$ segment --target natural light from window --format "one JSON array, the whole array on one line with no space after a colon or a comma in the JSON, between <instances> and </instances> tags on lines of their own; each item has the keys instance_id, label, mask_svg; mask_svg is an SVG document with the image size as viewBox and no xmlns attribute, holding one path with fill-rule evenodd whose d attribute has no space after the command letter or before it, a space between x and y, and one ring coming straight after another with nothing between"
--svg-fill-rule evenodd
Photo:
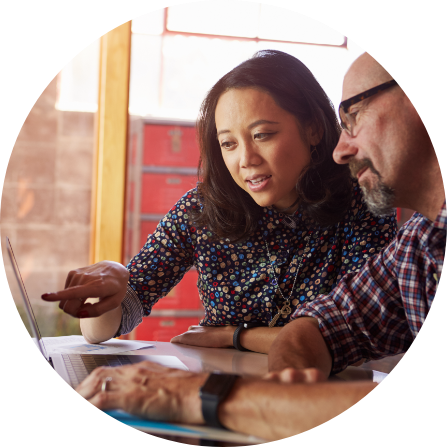
<instances>
[{"instance_id":1,"label":"natural light from window","mask_svg":"<svg viewBox=\"0 0 447 447\"><path fill-rule=\"evenodd\" d=\"M129 114L157 118L195 120L201 103L207 92L220 77L261 49L277 49L294 55L309 67L336 106L340 100L343 77L351 62L363 51L344 36L316 20L288 10L268 5L234 0L199 2L174 6L135 18L132 22L132 42ZM83 111L97 111L99 41L95 41L75 58L60 72L58 98L56 107L60 110Z\"/></svg>"},{"instance_id":2,"label":"natural light from window","mask_svg":"<svg viewBox=\"0 0 447 447\"><path fill-rule=\"evenodd\" d=\"M212 2L201 2L174 6L168 8L167 23L167 30L172 31L228 36L311 43L334 45L341 45L345 42L343 35L323 25L317 21L292 11L260 3L251 3L234 0L216 0Z\"/></svg>"}]
</instances>

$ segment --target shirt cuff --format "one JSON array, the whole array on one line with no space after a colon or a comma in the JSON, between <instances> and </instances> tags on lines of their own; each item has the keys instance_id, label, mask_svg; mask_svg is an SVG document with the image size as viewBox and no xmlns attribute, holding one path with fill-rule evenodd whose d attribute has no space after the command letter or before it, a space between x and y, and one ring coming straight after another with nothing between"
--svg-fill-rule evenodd
<instances>
[{"instance_id":1,"label":"shirt cuff","mask_svg":"<svg viewBox=\"0 0 447 447\"><path fill-rule=\"evenodd\" d=\"M122 313L122 317L121 322L115 337L129 333L141 323L144 315L142 306L140 300L134 290L133 290L128 283L126 293L124 298L121 304Z\"/></svg>"},{"instance_id":2,"label":"shirt cuff","mask_svg":"<svg viewBox=\"0 0 447 447\"><path fill-rule=\"evenodd\" d=\"M318 322L320 331L324 339L332 357L332 367L331 374L336 374L344 370L348 366L362 359L363 356L349 327L340 311L330 296L321 295L320 298L313 301L297 309L291 318L294 319L301 317L314 317Z\"/></svg>"}]
</instances>

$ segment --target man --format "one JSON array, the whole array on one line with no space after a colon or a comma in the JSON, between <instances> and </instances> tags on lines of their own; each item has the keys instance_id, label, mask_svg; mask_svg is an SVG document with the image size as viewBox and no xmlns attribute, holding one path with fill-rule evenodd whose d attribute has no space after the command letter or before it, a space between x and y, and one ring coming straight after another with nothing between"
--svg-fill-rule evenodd
<instances>
[{"instance_id":1,"label":"man","mask_svg":"<svg viewBox=\"0 0 447 447\"><path fill-rule=\"evenodd\" d=\"M269 358L270 374L270 381L201 374L166 369L149 363L120 368L95 370L77 389L82 395L100 408L121 408L137 415L193 423L211 422L238 431L254 434L267 439L280 439L315 427L347 409L371 391L376 385L370 382L320 382L327 377L362 359L373 359L404 352L418 333L432 303L442 268L445 246L447 217L442 177L433 146L422 122L408 98L385 70L370 55L364 54L355 61L345 77L340 114L344 129L333 157L339 163L349 163L352 172L364 190L369 207L379 216L397 205L419 211L400 232L395 241L378 255L370 259L357 275L351 274L345 277L329 296L321 296L295 313L295 320L282 329L271 348ZM215 404L203 405L198 393L201 387L204 403L210 395ZM220 388L219 396L212 396Z\"/></svg>"},{"instance_id":2,"label":"man","mask_svg":"<svg viewBox=\"0 0 447 447\"><path fill-rule=\"evenodd\" d=\"M343 98L353 98L341 104L340 115L345 128L334 152L334 160L339 163L349 163L352 174L358 178L369 207L376 214L386 214L395 206L413 209L422 214L413 216L400 232L392 244L370 260L359 274L346 276L328 298L318 299L296 312L296 320L282 331L275 341L269 361L269 369L278 370L291 366L295 368L317 367L326 376L340 371L363 358L374 359L406 351L419 331L432 303L443 264L446 232L445 193L440 169L434 149L422 121L406 95L392 80L390 75L368 54L363 54L354 63L346 75L343 86ZM366 94L370 88L381 86Z\"/></svg>"}]
</instances>

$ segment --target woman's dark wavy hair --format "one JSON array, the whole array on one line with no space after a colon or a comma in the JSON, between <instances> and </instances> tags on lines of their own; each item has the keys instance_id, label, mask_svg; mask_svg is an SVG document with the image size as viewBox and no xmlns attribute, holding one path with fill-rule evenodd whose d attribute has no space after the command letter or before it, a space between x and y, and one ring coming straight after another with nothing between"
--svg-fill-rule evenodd
<instances>
[{"instance_id":1,"label":"woman's dark wavy hair","mask_svg":"<svg viewBox=\"0 0 447 447\"><path fill-rule=\"evenodd\" d=\"M337 144L341 130L332 103L315 78L305 65L293 56L276 50L264 50L256 53L253 57L242 63L221 78L208 93L202 104L197 124L197 131L200 149L199 178L198 188L202 209L193 212L193 220L198 225L207 227L219 239L227 238L234 242L244 240L255 232L262 209L232 178L224 162L218 141L215 120L215 109L220 96L227 91L234 88L255 88L269 93L278 106L295 116L303 129L309 126L318 132L322 132L322 137L318 145L311 152L311 161L301 174L296 187L298 192L301 210L315 225L324 227L338 222L344 214L350 202L352 185L347 165L337 165L333 160L332 153Z\"/></svg>"}]
</instances>

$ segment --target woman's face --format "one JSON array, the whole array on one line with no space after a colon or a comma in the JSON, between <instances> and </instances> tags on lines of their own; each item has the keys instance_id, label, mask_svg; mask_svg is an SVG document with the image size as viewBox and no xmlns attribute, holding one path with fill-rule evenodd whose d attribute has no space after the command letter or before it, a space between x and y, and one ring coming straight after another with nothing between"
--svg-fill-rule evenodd
<instances>
[{"instance_id":1,"label":"woman's face","mask_svg":"<svg viewBox=\"0 0 447 447\"><path fill-rule=\"evenodd\" d=\"M263 91L251 88L239 88L230 90L221 95L216 106L215 117L218 139L221 148L223 159L234 181L243 189L248 192L259 206L274 206L279 209L291 206L297 198L295 187L301 172L310 163L310 143L308 134L299 127L296 117L278 106L270 95Z\"/></svg>"}]
</instances>

